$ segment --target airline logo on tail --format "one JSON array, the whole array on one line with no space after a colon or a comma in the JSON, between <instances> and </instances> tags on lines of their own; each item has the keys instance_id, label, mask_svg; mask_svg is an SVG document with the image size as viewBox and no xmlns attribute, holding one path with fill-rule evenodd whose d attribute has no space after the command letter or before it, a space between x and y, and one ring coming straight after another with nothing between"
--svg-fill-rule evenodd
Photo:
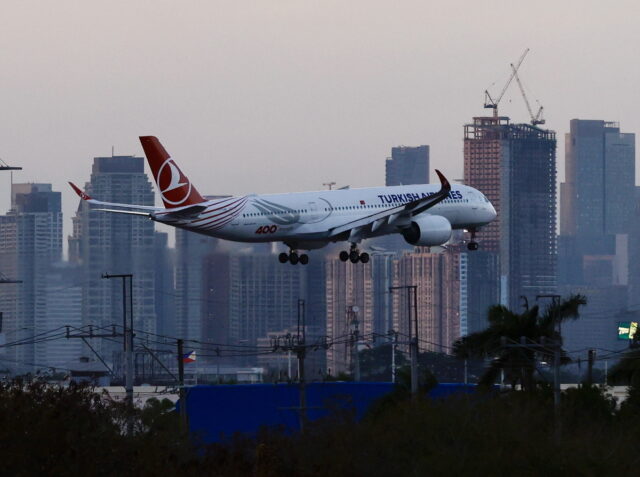
<instances>
[{"instance_id":1,"label":"airline logo on tail","mask_svg":"<svg viewBox=\"0 0 640 477\"><path fill-rule=\"evenodd\" d=\"M182 205L189 197L192 189L191 183L171 158L168 158L162 165L159 170L157 176L157 181L159 190L164 202L176 206Z\"/></svg>"},{"instance_id":2,"label":"airline logo on tail","mask_svg":"<svg viewBox=\"0 0 640 477\"><path fill-rule=\"evenodd\" d=\"M183 206L198 204L204 202L205 200L192 185L188 178L182 172L175 162L169 155L157 138L152 136L142 136L140 139L155 180L166 208L173 208Z\"/></svg>"}]
</instances>

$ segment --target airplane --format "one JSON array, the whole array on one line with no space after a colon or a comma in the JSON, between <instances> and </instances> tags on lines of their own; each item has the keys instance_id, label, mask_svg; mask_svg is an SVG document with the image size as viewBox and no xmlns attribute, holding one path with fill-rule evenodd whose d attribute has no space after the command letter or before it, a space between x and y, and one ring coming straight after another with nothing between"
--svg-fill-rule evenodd
<instances>
[{"instance_id":1,"label":"airplane","mask_svg":"<svg viewBox=\"0 0 640 477\"><path fill-rule=\"evenodd\" d=\"M399 233L409 244L419 246L439 246L449 241L454 229L465 229L472 233L467 246L470 251L479 249L475 238L477 230L495 219L497 214L491 203L480 191L465 185L452 186L442 173L436 169L440 184L345 189L279 194L257 194L209 199L203 197L171 157L155 136L141 136L140 140L165 207L144 206L105 202L92 198L73 183L68 182L81 199L103 211L144 216L154 221L213 237L240 242L283 242L289 249L289 253L280 253L278 258L281 263L308 264L308 254L298 252L321 248L332 242L348 242L351 247L338 253L342 262L367 263L370 258L368 253L360 251L359 245L364 239Z\"/></svg>"}]
</instances>

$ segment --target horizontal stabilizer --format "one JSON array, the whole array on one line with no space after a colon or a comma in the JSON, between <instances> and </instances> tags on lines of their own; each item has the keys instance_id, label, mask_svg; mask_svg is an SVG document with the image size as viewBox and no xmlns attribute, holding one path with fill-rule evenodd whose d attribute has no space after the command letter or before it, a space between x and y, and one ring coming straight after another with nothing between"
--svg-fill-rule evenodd
<instances>
[{"instance_id":1,"label":"horizontal stabilizer","mask_svg":"<svg viewBox=\"0 0 640 477\"><path fill-rule=\"evenodd\" d=\"M126 214L131 215L136 215L145 216L149 217L151 215L149 212L133 211L116 209L112 209L97 208L92 210L109 212L114 213Z\"/></svg>"}]
</instances>

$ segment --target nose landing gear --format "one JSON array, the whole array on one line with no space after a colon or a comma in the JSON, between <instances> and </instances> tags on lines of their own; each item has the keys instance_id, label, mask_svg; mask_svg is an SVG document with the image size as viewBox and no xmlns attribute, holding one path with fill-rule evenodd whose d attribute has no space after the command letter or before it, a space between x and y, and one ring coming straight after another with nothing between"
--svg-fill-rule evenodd
<instances>
[{"instance_id":1,"label":"nose landing gear","mask_svg":"<svg viewBox=\"0 0 640 477\"><path fill-rule=\"evenodd\" d=\"M478 242L475 241L476 233L476 229L470 229L471 236L471 240L467 243L467 247L469 251L474 251L478 250L479 246Z\"/></svg>"}]
</instances>

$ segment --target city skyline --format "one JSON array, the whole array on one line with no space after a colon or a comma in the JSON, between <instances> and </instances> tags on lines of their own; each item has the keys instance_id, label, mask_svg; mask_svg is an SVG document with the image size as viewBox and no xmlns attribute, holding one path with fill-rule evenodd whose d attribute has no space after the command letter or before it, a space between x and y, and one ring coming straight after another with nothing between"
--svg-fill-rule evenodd
<instances>
[{"instance_id":1,"label":"city skyline","mask_svg":"<svg viewBox=\"0 0 640 477\"><path fill-rule=\"evenodd\" d=\"M527 47L532 49L519 71L533 105L538 98L545 109L547 127L563 135L570 118L605 118L625 124L628 131L640 130L633 106L640 95L634 85L640 66L628 61L639 36L631 15L618 15L619 8L636 11L632 2L619 2L616 9L594 2L541 2L535 10L496 2L459 6L409 2L393 7L375 3L293 2L235 5L197 4L186 10L168 3L118 2L101 7L62 1L53 6L24 3L6 7L0 37L10 47L0 57L0 65L11 74L0 78L5 96L1 115L0 158L25 169L14 174L15 182L48 182L63 193L63 204L69 204L72 192L65 187L66 180L80 181L92 157L111 153L141 155L136 137L145 134L158 134L184 163L189 175L200 178L199 188L207 193L278 192L319 188L328 181L355 186L381 185L384 180L384 167L370 167L371 162L386 156L391 145L431 145L431 169L438 168L453 179L462 177L462 137L459 126L472 116L483 115L483 91L498 93L510 74L510 67ZM501 101L500 111L517 123L528 120L525 106L514 84ZM64 206L64 236L69 234L73 205ZM564 180L563 144L558 145L558 181ZM0 209L8 210L8 199L0 196ZM490 29L498 17L511 19ZM9 175L0 177L8 187ZM301 154L306 167L298 167Z\"/></svg>"}]
</instances>

